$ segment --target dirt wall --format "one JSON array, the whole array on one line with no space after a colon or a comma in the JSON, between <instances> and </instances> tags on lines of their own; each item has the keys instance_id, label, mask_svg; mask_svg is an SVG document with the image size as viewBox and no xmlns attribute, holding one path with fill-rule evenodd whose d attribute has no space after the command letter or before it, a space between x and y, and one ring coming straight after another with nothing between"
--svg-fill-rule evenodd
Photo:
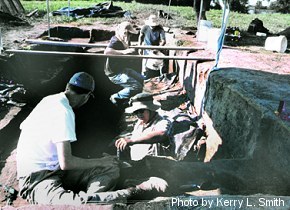
<instances>
[{"instance_id":1,"label":"dirt wall","mask_svg":"<svg viewBox=\"0 0 290 210\"><path fill-rule=\"evenodd\" d=\"M224 158L239 158L261 160L280 171L289 173L290 171L288 166L290 161L289 154L288 156L290 145L289 141L290 131L290 122L281 119L274 113L277 111L280 100L286 100L290 98L290 75L281 75L263 72L259 72L247 69L229 68L224 68L212 73L209 79L209 84L206 99L205 109L213 121L215 128L223 140L220 152Z\"/></svg>"}]
</instances>

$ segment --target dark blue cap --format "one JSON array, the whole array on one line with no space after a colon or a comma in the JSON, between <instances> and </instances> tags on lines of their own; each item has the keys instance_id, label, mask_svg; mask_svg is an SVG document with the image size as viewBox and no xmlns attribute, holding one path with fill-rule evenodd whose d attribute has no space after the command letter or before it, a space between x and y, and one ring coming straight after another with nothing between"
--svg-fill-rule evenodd
<instances>
[{"instance_id":1,"label":"dark blue cap","mask_svg":"<svg viewBox=\"0 0 290 210\"><path fill-rule=\"evenodd\" d=\"M85 89L90 91L93 92L95 88L95 84L94 80L92 76L85 72L78 72L73 75L69 81L69 84Z\"/></svg>"}]
</instances>

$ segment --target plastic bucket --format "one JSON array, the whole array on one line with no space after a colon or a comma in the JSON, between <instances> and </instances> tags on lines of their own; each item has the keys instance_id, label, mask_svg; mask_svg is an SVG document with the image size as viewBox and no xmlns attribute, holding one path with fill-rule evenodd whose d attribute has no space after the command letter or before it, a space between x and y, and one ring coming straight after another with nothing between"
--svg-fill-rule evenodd
<instances>
[{"instance_id":1,"label":"plastic bucket","mask_svg":"<svg viewBox=\"0 0 290 210\"><path fill-rule=\"evenodd\" d=\"M197 40L203 42L207 42L208 38L208 33L209 29L213 28L212 27L212 22L210 21L204 20L200 20L199 22L199 26L197 36Z\"/></svg>"},{"instance_id":2,"label":"plastic bucket","mask_svg":"<svg viewBox=\"0 0 290 210\"><path fill-rule=\"evenodd\" d=\"M265 49L270 51L274 51L278 52L283 53L286 51L288 42L287 43L287 38L284 36L280 36L278 37L268 37L265 42Z\"/></svg>"},{"instance_id":3,"label":"plastic bucket","mask_svg":"<svg viewBox=\"0 0 290 210\"><path fill-rule=\"evenodd\" d=\"M212 28L208 30L207 47L207 48L212 50L217 51L218 45L218 39L220 35L220 29L216 28Z\"/></svg>"}]
</instances>

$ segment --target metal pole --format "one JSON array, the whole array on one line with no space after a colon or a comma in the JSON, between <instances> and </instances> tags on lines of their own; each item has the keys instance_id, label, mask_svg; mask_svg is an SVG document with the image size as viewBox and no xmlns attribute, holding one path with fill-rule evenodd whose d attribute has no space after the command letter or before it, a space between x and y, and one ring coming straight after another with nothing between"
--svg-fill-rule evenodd
<instances>
[{"instance_id":1,"label":"metal pole","mask_svg":"<svg viewBox=\"0 0 290 210\"><path fill-rule=\"evenodd\" d=\"M2 32L0 27L0 54L2 54L3 47L2 38Z\"/></svg>"},{"instance_id":2,"label":"metal pole","mask_svg":"<svg viewBox=\"0 0 290 210\"><path fill-rule=\"evenodd\" d=\"M198 23L200 21L202 12L203 10L203 0L201 0L200 5L200 13L199 11Z\"/></svg>"},{"instance_id":3,"label":"metal pole","mask_svg":"<svg viewBox=\"0 0 290 210\"><path fill-rule=\"evenodd\" d=\"M68 17L70 17L70 0L68 0Z\"/></svg>"},{"instance_id":4,"label":"metal pole","mask_svg":"<svg viewBox=\"0 0 290 210\"><path fill-rule=\"evenodd\" d=\"M201 0L200 5L200 9L198 19L197 32L199 38L199 34L200 30L199 32L200 28L200 23L201 15L203 7L203 0Z\"/></svg>"},{"instance_id":5,"label":"metal pole","mask_svg":"<svg viewBox=\"0 0 290 210\"><path fill-rule=\"evenodd\" d=\"M49 4L49 0L46 0L47 8L47 14L48 28L48 37L50 37L50 11Z\"/></svg>"},{"instance_id":6,"label":"metal pole","mask_svg":"<svg viewBox=\"0 0 290 210\"><path fill-rule=\"evenodd\" d=\"M123 58L128 58L145 59L143 58L150 59L158 59L173 60L171 59L178 60L197 60L201 62L214 61L214 59L213 58L205 57L199 57L179 56L158 56L138 55L109 55L93 53L79 53L71 52L51 51L43 51L25 50L8 50L5 52L10 53L28 54L45 55L55 55L74 56L90 56L101 57L108 58L106 57Z\"/></svg>"},{"instance_id":7,"label":"metal pole","mask_svg":"<svg viewBox=\"0 0 290 210\"><path fill-rule=\"evenodd\" d=\"M171 0L169 0L168 11L167 17L166 20L166 24L167 24L169 17L170 12Z\"/></svg>"},{"instance_id":8,"label":"metal pole","mask_svg":"<svg viewBox=\"0 0 290 210\"><path fill-rule=\"evenodd\" d=\"M50 41L46 41L29 39L25 41L27 42L25 43L36 44L48 45L57 46L65 46L84 47L101 48L105 48L109 45L107 44L92 44L82 43L68 42ZM203 50L206 48L200 47L191 47L173 46L147 46L143 45L145 46L129 46L129 48L140 49L154 49L165 50L163 49L170 50L194 50Z\"/></svg>"}]
</instances>

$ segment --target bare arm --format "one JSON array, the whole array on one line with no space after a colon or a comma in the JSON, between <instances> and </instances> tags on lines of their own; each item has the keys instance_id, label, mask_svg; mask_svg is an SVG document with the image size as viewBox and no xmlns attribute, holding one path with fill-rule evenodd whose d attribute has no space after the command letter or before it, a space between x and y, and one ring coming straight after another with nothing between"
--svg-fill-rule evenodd
<instances>
[{"instance_id":1,"label":"bare arm","mask_svg":"<svg viewBox=\"0 0 290 210\"><path fill-rule=\"evenodd\" d=\"M159 45L162 46L164 46L166 44L166 40L164 39L161 40Z\"/></svg>"},{"instance_id":2,"label":"bare arm","mask_svg":"<svg viewBox=\"0 0 290 210\"><path fill-rule=\"evenodd\" d=\"M125 149L126 145L129 144L150 144L161 142L165 141L167 138L166 131L153 131L151 132L146 134L142 134L139 136L135 138L122 138L118 139L115 143L115 145L117 148L122 150Z\"/></svg>"},{"instance_id":3,"label":"bare arm","mask_svg":"<svg viewBox=\"0 0 290 210\"><path fill-rule=\"evenodd\" d=\"M104 52L104 54L109 55L122 55L131 54L135 52L135 49L129 48L130 49L120 50L116 50L112 48L107 47Z\"/></svg>"},{"instance_id":4,"label":"bare arm","mask_svg":"<svg viewBox=\"0 0 290 210\"><path fill-rule=\"evenodd\" d=\"M154 143L161 142L166 139L166 131L153 131L147 134L142 134L139 136L135 138L128 139L128 143L134 144L137 143Z\"/></svg>"},{"instance_id":5,"label":"bare arm","mask_svg":"<svg viewBox=\"0 0 290 210\"><path fill-rule=\"evenodd\" d=\"M110 156L96 159L86 159L77 157L72 155L70 142L67 141L63 142L56 143L57 151L59 160L60 168L63 170L87 169L89 168L96 167L107 167L111 165L117 165L117 162L114 157Z\"/></svg>"}]
</instances>

